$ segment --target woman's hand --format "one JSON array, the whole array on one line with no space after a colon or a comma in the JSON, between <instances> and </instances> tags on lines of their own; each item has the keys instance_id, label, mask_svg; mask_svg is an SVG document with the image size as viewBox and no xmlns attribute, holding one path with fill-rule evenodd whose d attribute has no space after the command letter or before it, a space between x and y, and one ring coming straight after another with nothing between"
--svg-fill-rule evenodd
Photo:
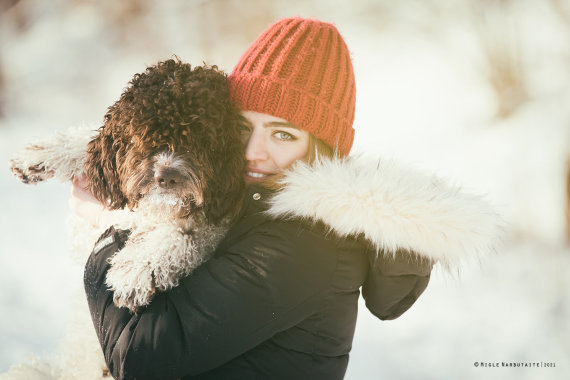
<instances>
[{"instance_id":1,"label":"woman's hand","mask_svg":"<svg viewBox=\"0 0 570 380\"><path fill-rule=\"evenodd\" d=\"M82 175L73 179L73 185L70 199L69 200L69 206L72 212L86 221L95 227L106 227L112 224L113 216L113 212L105 207L99 200L95 198L87 188L87 182L86 177Z\"/></svg>"}]
</instances>

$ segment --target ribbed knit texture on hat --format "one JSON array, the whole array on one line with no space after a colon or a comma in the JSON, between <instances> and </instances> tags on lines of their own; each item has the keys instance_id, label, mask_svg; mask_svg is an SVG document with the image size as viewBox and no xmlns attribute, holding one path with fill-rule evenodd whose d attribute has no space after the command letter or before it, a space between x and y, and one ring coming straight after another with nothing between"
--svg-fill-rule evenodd
<instances>
[{"instance_id":1,"label":"ribbed knit texture on hat","mask_svg":"<svg viewBox=\"0 0 570 380\"><path fill-rule=\"evenodd\" d=\"M352 126L354 119L356 90L352 63L346 43L334 25L316 20L297 18L287 18L274 24L259 36L243 55L228 78L232 99L240 109L268 114L285 119L319 138L333 148L337 148L342 157L349 154L354 138L354 130Z\"/></svg>"}]
</instances>

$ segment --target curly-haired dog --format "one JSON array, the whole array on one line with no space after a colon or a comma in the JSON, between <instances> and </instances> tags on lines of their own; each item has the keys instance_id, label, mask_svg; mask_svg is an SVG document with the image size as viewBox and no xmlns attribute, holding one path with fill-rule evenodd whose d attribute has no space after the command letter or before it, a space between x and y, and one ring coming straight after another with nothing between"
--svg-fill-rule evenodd
<instances>
[{"instance_id":1,"label":"curly-haired dog","mask_svg":"<svg viewBox=\"0 0 570 380\"><path fill-rule=\"evenodd\" d=\"M225 75L215 67L194 67L176 60L169 60L150 67L143 73L135 75L118 101L109 108L102 127L94 134L90 131L72 130L32 145L11 161L11 170L25 183L35 183L53 177L66 181L85 173L89 190L110 209L129 208L117 228L130 230L129 242L113 258L106 282L114 292L116 305L128 307L133 311L149 303L154 293L177 286L179 280L207 259L227 229L237 209L243 188L244 153L240 135L241 115L231 104Z\"/></svg>"}]
</instances>

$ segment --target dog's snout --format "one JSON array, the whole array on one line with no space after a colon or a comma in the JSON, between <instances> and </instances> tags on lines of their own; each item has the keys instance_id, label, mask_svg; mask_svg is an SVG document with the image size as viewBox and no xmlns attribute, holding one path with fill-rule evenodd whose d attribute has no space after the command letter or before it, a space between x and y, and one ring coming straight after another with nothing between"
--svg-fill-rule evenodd
<instances>
[{"instance_id":1,"label":"dog's snout","mask_svg":"<svg viewBox=\"0 0 570 380\"><path fill-rule=\"evenodd\" d=\"M168 169L163 169L157 172L154 177L155 181L161 188L170 189L180 186L182 181L182 177L181 173L177 170L170 168L166 168Z\"/></svg>"}]
</instances>

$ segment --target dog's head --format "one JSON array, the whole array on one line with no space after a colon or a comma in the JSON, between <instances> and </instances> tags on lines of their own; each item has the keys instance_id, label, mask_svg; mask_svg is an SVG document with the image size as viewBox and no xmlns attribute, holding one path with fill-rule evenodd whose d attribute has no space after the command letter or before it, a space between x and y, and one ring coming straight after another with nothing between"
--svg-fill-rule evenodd
<instances>
[{"instance_id":1,"label":"dog's head","mask_svg":"<svg viewBox=\"0 0 570 380\"><path fill-rule=\"evenodd\" d=\"M226 75L215 67L201 66L194 67L176 60L169 60L150 67L143 73L135 75L117 102L110 107L97 137L88 144L85 170L92 193L108 207L116 209L127 206L132 209L142 203L158 205L169 210L173 216L185 217L197 209L203 210L209 221L215 223L236 209L243 189L244 152L240 137L240 126L244 120L230 102Z\"/></svg>"}]
</instances>

